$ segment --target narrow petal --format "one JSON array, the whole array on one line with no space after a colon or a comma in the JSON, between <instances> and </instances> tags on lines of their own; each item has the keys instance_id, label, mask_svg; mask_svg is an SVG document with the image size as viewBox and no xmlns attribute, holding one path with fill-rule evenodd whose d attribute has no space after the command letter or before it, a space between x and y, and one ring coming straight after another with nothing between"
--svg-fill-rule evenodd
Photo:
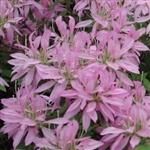
<instances>
[{"instance_id":1,"label":"narrow petal","mask_svg":"<svg viewBox=\"0 0 150 150\"><path fill-rule=\"evenodd\" d=\"M119 71L116 72L116 73L121 82L122 82L127 85L132 86L133 86L133 82L128 78L130 77L126 77L128 76L123 73Z\"/></svg>"},{"instance_id":2,"label":"narrow petal","mask_svg":"<svg viewBox=\"0 0 150 150\"><path fill-rule=\"evenodd\" d=\"M86 108L86 112L90 112L94 110L95 110L96 106L96 102L92 102L88 104Z\"/></svg>"},{"instance_id":3,"label":"narrow petal","mask_svg":"<svg viewBox=\"0 0 150 150\"><path fill-rule=\"evenodd\" d=\"M137 133L139 136L147 138L150 137L150 132L149 128L145 128L147 129L142 129L137 132Z\"/></svg>"},{"instance_id":4,"label":"narrow petal","mask_svg":"<svg viewBox=\"0 0 150 150\"><path fill-rule=\"evenodd\" d=\"M47 82L38 87L35 91L35 93L39 93L45 91L50 88L54 85L54 82L52 81L48 81L50 82Z\"/></svg>"},{"instance_id":5,"label":"narrow petal","mask_svg":"<svg viewBox=\"0 0 150 150\"><path fill-rule=\"evenodd\" d=\"M69 16L69 27L71 34L73 33L75 26L75 21L73 17L71 16Z\"/></svg>"},{"instance_id":6,"label":"narrow petal","mask_svg":"<svg viewBox=\"0 0 150 150\"><path fill-rule=\"evenodd\" d=\"M138 41L134 43L134 48L139 51L145 51L149 50L149 48L141 42Z\"/></svg>"},{"instance_id":7,"label":"narrow petal","mask_svg":"<svg viewBox=\"0 0 150 150\"><path fill-rule=\"evenodd\" d=\"M97 111L91 111L93 112L89 112L88 114L92 121L93 120L96 124L97 118L98 120L98 116L96 112Z\"/></svg>"},{"instance_id":8,"label":"narrow petal","mask_svg":"<svg viewBox=\"0 0 150 150\"><path fill-rule=\"evenodd\" d=\"M116 148L122 139L123 137L122 133L115 141L112 145L111 148L111 150L116 150ZM119 150L123 150L121 149L119 148Z\"/></svg>"},{"instance_id":9,"label":"narrow petal","mask_svg":"<svg viewBox=\"0 0 150 150\"><path fill-rule=\"evenodd\" d=\"M121 51L121 54L127 53L129 49L130 50L133 46L134 42L134 39L130 38L128 38L128 40L127 38L123 44Z\"/></svg>"},{"instance_id":10,"label":"narrow petal","mask_svg":"<svg viewBox=\"0 0 150 150\"><path fill-rule=\"evenodd\" d=\"M82 119L83 128L85 131L86 133L90 125L91 120L88 115L84 114L83 115L83 121Z\"/></svg>"},{"instance_id":11,"label":"narrow petal","mask_svg":"<svg viewBox=\"0 0 150 150\"><path fill-rule=\"evenodd\" d=\"M88 139L84 141L79 144L83 145L83 149L86 150L94 150L98 148L104 144L102 142L91 139Z\"/></svg>"},{"instance_id":12,"label":"narrow petal","mask_svg":"<svg viewBox=\"0 0 150 150\"><path fill-rule=\"evenodd\" d=\"M82 21L76 24L75 28L80 28L85 27L91 24L92 22L92 20L85 20L87 21Z\"/></svg>"},{"instance_id":13,"label":"narrow petal","mask_svg":"<svg viewBox=\"0 0 150 150\"><path fill-rule=\"evenodd\" d=\"M107 127L109 128L105 128L101 133L101 135L112 134L118 134L126 132L125 131L125 130L114 127Z\"/></svg>"},{"instance_id":14,"label":"narrow petal","mask_svg":"<svg viewBox=\"0 0 150 150\"><path fill-rule=\"evenodd\" d=\"M108 26L108 22L102 19L100 15L96 14L92 14L92 18L98 23L101 24L104 28Z\"/></svg>"},{"instance_id":15,"label":"narrow petal","mask_svg":"<svg viewBox=\"0 0 150 150\"><path fill-rule=\"evenodd\" d=\"M71 85L75 90L80 91L84 91L83 87L79 81L77 80L72 80L71 83Z\"/></svg>"},{"instance_id":16,"label":"narrow petal","mask_svg":"<svg viewBox=\"0 0 150 150\"><path fill-rule=\"evenodd\" d=\"M25 77L24 82L25 86L27 86L31 84L33 80L35 71L33 67L31 70L30 68L30 70Z\"/></svg>"},{"instance_id":17,"label":"narrow petal","mask_svg":"<svg viewBox=\"0 0 150 150\"><path fill-rule=\"evenodd\" d=\"M150 22L148 26L147 25L146 33L147 35L150 31Z\"/></svg>"},{"instance_id":18,"label":"narrow petal","mask_svg":"<svg viewBox=\"0 0 150 150\"><path fill-rule=\"evenodd\" d=\"M126 137L122 139L121 140L117 146L115 150L120 150L125 149L123 148L127 145L130 138L131 137Z\"/></svg>"},{"instance_id":19,"label":"narrow petal","mask_svg":"<svg viewBox=\"0 0 150 150\"><path fill-rule=\"evenodd\" d=\"M76 100L71 104L67 110L67 113L72 111L78 107L79 107L80 103L81 105L81 101L82 100L78 99Z\"/></svg>"},{"instance_id":20,"label":"narrow petal","mask_svg":"<svg viewBox=\"0 0 150 150\"><path fill-rule=\"evenodd\" d=\"M48 47L51 33L50 30L49 30L45 28L43 35L41 39L41 45L44 51L46 51L46 50Z\"/></svg>"},{"instance_id":21,"label":"narrow petal","mask_svg":"<svg viewBox=\"0 0 150 150\"><path fill-rule=\"evenodd\" d=\"M25 140L25 146L26 146L32 143L36 137L36 132L35 134L34 129L30 129L27 134Z\"/></svg>"},{"instance_id":22,"label":"narrow petal","mask_svg":"<svg viewBox=\"0 0 150 150\"><path fill-rule=\"evenodd\" d=\"M134 135L133 135L130 141L130 143L132 147L133 148L134 148L139 144L141 140L138 136Z\"/></svg>"},{"instance_id":23,"label":"narrow petal","mask_svg":"<svg viewBox=\"0 0 150 150\"><path fill-rule=\"evenodd\" d=\"M42 131L45 137L46 138L51 141L56 140L56 138L54 132L52 130L45 127L44 128L43 126Z\"/></svg>"},{"instance_id":24,"label":"narrow petal","mask_svg":"<svg viewBox=\"0 0 150 150\"><path fill-rule=\"evenodd\" d=\"M52 119L48 121L45 121L45 123L54 124L64 124L68 122L69 122L69 120L65 118L55 118L57 119Z\"/></svg>"},{"instance_id":25,"label":"narrow petal","mask_svg":"<svg viewBox=\"0 0 150 150\"><path fill-rule=\"evenodd\" d=\"M13 139L14 140L13 143L13 147L16 148L21 141L25 132L25 130L19 130L16 134Z\"/></svg>"}]
</instances>

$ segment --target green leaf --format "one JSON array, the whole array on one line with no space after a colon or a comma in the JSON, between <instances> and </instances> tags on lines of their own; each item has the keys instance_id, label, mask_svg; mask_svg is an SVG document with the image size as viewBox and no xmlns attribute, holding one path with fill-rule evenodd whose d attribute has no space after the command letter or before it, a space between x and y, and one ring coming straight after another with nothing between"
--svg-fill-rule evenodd
<instances>
[{"instance_id":1,"label":"green leaf","mask_svg":"<svg viewBox=\"0 0 150 150\"><path fill-rule=\"evenodd\" d=\"M1 131L0 133L0 138L6 137L5 136Z\"/></svg>"},{"instance_id":2,"label":"green leaf","mask_svg":"<svg viewBox=\"0 0 150 150\"><path fill-rule=\"evenodd\" d=\"M74 2L75 1L69 0L65 0L66 2L66 4L68 4L72 5Z\"/></svg>"},{"instance_id":3,"label":"green leaf","mask_svg":"<svg viewBox=\"0 0 150 150\"><path fill-rule=\"evenodd\" d=\"M147 91L150 92L150 82L145 78L143 81L144 86Z\"/></svg>"},{"instance_id":4,"label":"green leaf","mask_svg":"<svg viewBox=\"0 0 150 150\"><path fill-rule=\"evenodd\" d=\"M32 11L31 13L31 9L28 14L28 15L30 19L30 20L34 22L35 21Z\"/></svg>"},{"instance_id":5,"label":"green leaf","mask_svg":"<svg viewBox=\"0 0 150 150\"><path fill-rule=\"evenodd\" d=\"M138 74L130 73L131 77L130 77L132 80L141 81L145 80L147 75L147 73L144 73L140 75Z\"/></svg>"},{"instance_id":6,"label":"green leaf","mask_svg":"<svg viewBox=\"0 0 150 150\"><path fill-rule=\"evenodd\" d=\"M60 3L60 0L55 0L57 1L53 4L49 6L48 10L51 10L52 9Z\"/></svg>"},{"instance_id":7,"label":"green leaf","mask_svg":"<svg viewBox=\"0 0 150 150\"><path fill-rule=\"evenodd\" d=\"M25 149L25 145L23 141L18 145L17 150L22 150L20 149L24 150Z\"/></svg>"},{"instance_id":8,"label":"green leaf","mask_svg":"<svg viewBox=\"0 0 150 150\"><path fill-rule=\"evenodd\" d=\"M65 112L67 108L67 104L65 103L61 108L59 112L61 114Z\"/></svg>"},{"instance_id":9,"label":"green leaf","mask_svg":"<svg viewBox=\"0 0 150 150\"><path fill-rule=\"evenodd\" d=\"M65 16L69 11L67 10L62 11L59 15L61 16Z\"/></svg>"},{"instance_id":10,"label":"green leaf","mask_svg":"<svg viewBox=\"0 0 150 150\"><path fill-rule=\"evenodd\" d=\"M3 69L2 72L3 75L7 77L10 77L11 75L11 70L5 69Z\"/></svg>"},{"instance_id":11,"label":"green leaf","mask_svg":"<svg viewBox=\"0 0 150 150\"><path fill-rule=\"evenodd\" d=\"M14 150L33 150L33 144L28 145L30 146L25 146L24 141L22 141L17 148L17 149Z\"/></svg>"},{"instance_id":12,"label":"green leaf","mask_svg":"<svg viewBox=\"0 0 150 150\"><path fill-rule=\"evenodd\" d=\"M141 142L139 143L142 145L144 145L146 143L147 139L148 138L142 138Z\"/></svg>"},{"instance_id":13,"label":"green leaf","mask_svg":"<svg viewBox=\"0 0 150 150\"><path fill-rule=\"evenodd\" d=\"M136 75L138 74L131 73L131 79L133 80L140 81L141 79L141 75Z\"/></svg>"},{"instance_id":14,"label":"green leaf","mask_svg":"<svg viewBox=\"0 0 150 150\"><path fill-rule=\"evenodd\" d=\"M140 145L138 146L133 150L150 150L150 145Z\"/></svg>"},{"instance_id":15,"label":"green leaf","mask_svg":"<svg viewBox=\"0 0 150 150\"><path fill-rule=\"evenodd\" d=\"M5 87L0 85L0 91L6 92L6 88Z\"/></svg>"},{"instance_id":16,"label":"green leaf","mask_svg":"<svg viewBox=\"0 0 150 150\"><path fill-rule=\"evenodd\" d=\"M136 30L140 29L141 25L140 27L140 23L135 23L134 25L136 29Z\"/></svg>"}]
</instances>

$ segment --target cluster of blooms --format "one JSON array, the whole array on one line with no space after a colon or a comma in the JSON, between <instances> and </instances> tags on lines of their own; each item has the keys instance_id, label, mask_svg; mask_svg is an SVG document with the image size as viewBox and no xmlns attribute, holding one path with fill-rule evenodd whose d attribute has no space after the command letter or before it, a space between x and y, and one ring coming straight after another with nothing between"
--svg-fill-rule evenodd
<instances>
[{"instance_id":1,"label":"cluster of blooms","mask_svg":"<svg viewBox=\"0 0 150 150\"><path fill-rule=\"evenodd\" d=\"M139 40L143 34L149 34L150 30L150 23L146 28L135 29L134 23L142 23L150 20L150 5L149 1L143 0L92 0L75 0L73 11L76 12L77 17L66 15L67 21L62 16L58 16L59 12L65 11L67 8L61 4L55 5L52 0L43 0L36 2L33 0L19 0L17 4L7 0L1 0L0 5L1 8L0 13L1 20L0 33L6 43L13 44L16 35L20 37L26 35L28 36L26 44L22 44L22 38L17 39L16 47L24 51L21 53L15 53L11 55L13 59L7 62L13 66L13 76L12 81L19 80L21 81L19 89L16 93L16 97L1 100L5 108L0 111L1 118L5 124L0 131L7 134L14 139L13 145L15 149L23 138L26 146L34 143L35 147L40 149L63 150L95 150L93 149L106 150L109 146L111 150L121 150L127 147L131 150L137 146L143 138L150 139L150 96L146 96L146 92L140 81L133 81L129 78L127 73L132 73L139 74L139 60L140 52L149 50L150 49ZM99 137L90 137L85 135L92 130L98 133ZM23 27L24 22L20 23L23 19L26 23L26 27ZM45 23L40 25L42 19ZM29 17L32 13L33 20ZM48 8L52 5L54 6L52 9Z\"/></svg>"}]
</instances>

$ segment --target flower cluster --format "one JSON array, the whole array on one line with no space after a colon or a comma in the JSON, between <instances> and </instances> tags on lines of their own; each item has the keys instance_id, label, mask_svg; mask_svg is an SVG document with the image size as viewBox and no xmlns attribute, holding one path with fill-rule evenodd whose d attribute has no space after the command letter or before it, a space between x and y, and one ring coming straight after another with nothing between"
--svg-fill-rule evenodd
<instances>
[{"instance_id":1,"label":"flower cluster","mask_svg":"<svg viewBox=\"0 0 150 150\"><path fill-rule=\"evenodd\" d=\"M14 4L6 0L1 0L0 7L4 8L0 12L0 20L4 21L0 29L0 34L7 42L11 44L15 42L14 46L22 50L22 54L18 52L11 55L12 59L7 62L13 66L13 76L12 81L19 80L19 89L16 93L16 97L7 99L2 99L2 104L6 107L0 111L1 118L5 123L1 131L7 134L14 139L14 149L25 137L25 146L34 143L35 147L40 149L63 150L95 150L93 149L105 150L109 148L112 150L122 150L126 147L132 150L139 144L143 138L147 138L147 143L150 137L150 118L149 114L150 110L150 96L148 96L145 89L140 81L134 81L130 79L129 73L139 74L139 66L140 62L139 57L142 51L148 51L149 49L146 45L141 42L140 37L145 34L149 34L150 30L150 24L142 28L136 29L135 24L139 24L150 20L150 9L148 1L134 0L118 0L114 1L110 0L95 1L83 0L77 0L73 1L72 14L60 15L63 12L67 12L67 7L62 2L57 4L50 0L46 1L42 0L38 2L30 0L25 1L21 0ZM26 42L22 43L22 38L15 40L15 35L22 37L26 36ZM19 21L24 20L26 27ZM98 136L93 136L92 132ZM43 24L40 23L43 19Z\"/></svg>"}]
</instances>

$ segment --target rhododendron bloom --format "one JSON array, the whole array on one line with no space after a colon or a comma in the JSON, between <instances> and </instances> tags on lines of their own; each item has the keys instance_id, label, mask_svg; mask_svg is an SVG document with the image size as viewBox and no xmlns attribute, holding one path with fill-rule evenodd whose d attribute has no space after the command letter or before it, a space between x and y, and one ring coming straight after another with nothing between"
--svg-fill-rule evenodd
<instances>
[{"instance_id":1,"label":"rhododendron bloom","mask_svg":"<svg viewBox=\"0 0 150 150\"><path fill-rule=\"evenodd\" d=\"M38 129L41 125L46 123L51 124L63 124L68 122L68 120L67 119L59 118L53 119L46 121L45 114L45 113L47 110L47 108L45 104L45 100L38 95L34 96L33 93L33 91L29 92L29 91L25 89L22 89L17 92L16 98L4 99L2 99L2 103L6 108L0 111L1 118L4 122L5 120L5 124L1 129L1 131L5 133L8 133L9 137L12 137L14 140L13 145L15 149L17 146L23 138L25 136L26 136L25 141L25 145L28 145L32 143L38 134ZM17 129L19 128L20 130Z\"/></svg>"},{"instance_id":2,"label":"rhododendron bloom","mask_svg":"<svg viewBox=\"0 0 150 150\"><path fill-rule=\"evenodd\" d=\"M102 142L91 139L90 138L90 137L76 139L76 135L79 128L77 121L73 120L67 124L67 125L63 127L59 126L58 127L56 130L56 131L51 130L47 128L43 128L42 130L44 137L45 138L36 138L34 141L36 147L45 148L49 148L53 150L57 149L56 148L60 150L68 150L72 149L81 150L93 150L99 147L104 144Z\"/></svg>"},{"instance_id":3,"label":"rhododendron bloom","mask_svg":"<svg viewBox=\"0 0 150 150\"><path fill-rule=\"evenodd\" d=\"M6 17L6 16L11 14L13 10L13 8L11 4L8 0L1 0L0 3L0 17L4 17L2 18Z\"/></svg>"},{"instance_id":4,"label":"rhododendron bloom","mask_svg":"<svg viewBox=\"0 0 150 150\"><path fill-rule=\"evenodd\" d=\"M26 135L26 137L25 141L26 145L29 145L33 140L36 136L38 132L38 125L36 121L43 122L45 119L43 111L44 107L44 100L38 96L34 97L22 95L24 91L18 91L17 96L16 98L4 99L2 99L2 103L6 108L0 111L1 115L1 119L5 121L5 125L4 126L1 130L2 131L5 133L8 133L9 137L13 137L14 140L13 145L16 149L17 146L25 135ZM20 128L20 130L17 129ZM28 137L31 136L30 138Z\"/></svg>"}]
</instances>

